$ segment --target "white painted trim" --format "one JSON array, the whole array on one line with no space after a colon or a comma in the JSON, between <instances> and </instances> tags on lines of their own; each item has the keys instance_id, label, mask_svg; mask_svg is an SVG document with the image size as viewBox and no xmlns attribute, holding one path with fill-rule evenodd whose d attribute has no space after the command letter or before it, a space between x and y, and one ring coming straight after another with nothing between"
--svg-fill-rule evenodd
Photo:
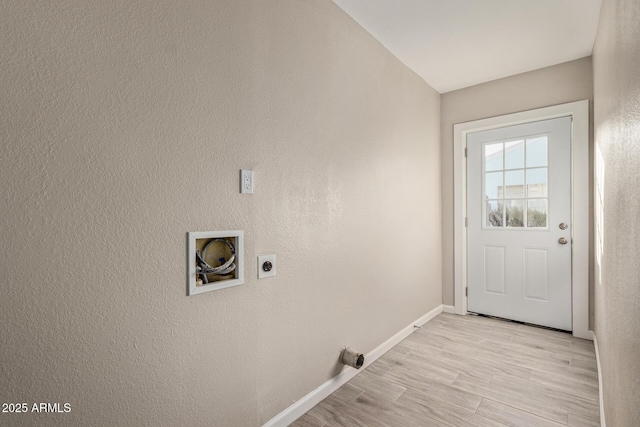
<instances>
[{"instance_id":1,"label":"white painted trim","mask_svg":"<svg viewBox=\"0 0 640 427\"><path fill-rule=\"evenodd\" d=\"M454 125L454 287L455 314L467 314L467 299L464 290L467 285L466 252L467 247L465 222L466 212L466 162L465 153L467 134L480 131L567 116L572 116L572 204L573 219L572 236L572 296L573 336L585 339L592 339L589 329L589 302L588 253L590 233L589 224L589 100L580 101L463 123Z\"/></svg>"},{"instance_id":2,"label":"white painted trim","mask_svg":"<svg viewBox=\"0 0 640 427\"><path fill-rule=\"evenodd\" d=\"M604 405L603 386L602 382L601 361L600 363L599 349L597 339L595 333L592 332L596 357L597 364L598 384L599 386L600 422L601 427L606 427Z\"/></svg>"},{"instance_id":3,"label":"white painted trim","mask_svg":"<svg viewBox=\"0 0 640 427\"><path fill-rule=\"evenodd\" d=\"M467 315L467 299L465 290L467 281L466 276L467 272L466 227L466 133L462 127L464 125L454 125L454 252L454 301L455 313L461 315Z\"/></svg>"},{"instance_id":4,"label":"white painted trim","mask_svg":"<svg viewBox=\"0 0 640 427\"><path fill-rule=\"evenodd\" d=\"M446 313L455 313L455 306L443 305L443 312Z\"/></svg>"},{"instance_id":5,"label":"white painted trim","mask_svg":"<svg viewBox=\"0 0 640 427\"><path fill-rule=\"evenodd\" d=\"M589 217L590 208L589 203L589 101L585 100L575 104L572 114L573 120L572 155L572 209L573 213L572 254L573 260L572 264L573 336L585 339L594 339L589 329L589 244L590 240Z\"/></svg>"},{"instance_id":6,"label":"white painted trim","mask_svg":"<svg viewBox=\"0 0 640 427\"><path fill-rule=\"evenodd\" d=\"M327 397L392 348L416 330L415 326L421 326L431 320L439 314L443 312L443 305L440 305L405 327L366 355L362 369L358 370L351 367L344 367L341 372L321 385L316 389L312 391L263 425L263 427L285 427L292 423L311 409Z\"/></svg>"}]
</instances>

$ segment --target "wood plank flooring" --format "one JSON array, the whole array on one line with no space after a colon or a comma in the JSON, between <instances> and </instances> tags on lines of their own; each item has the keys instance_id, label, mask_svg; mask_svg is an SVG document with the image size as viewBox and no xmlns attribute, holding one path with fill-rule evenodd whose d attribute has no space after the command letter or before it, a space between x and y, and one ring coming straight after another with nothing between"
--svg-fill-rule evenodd
<instances>
[{"instance_id":1,"label":"wood plank flooring","mask_svg":"<svg viewBox=\"0 0 640 427\"><path fill-rule=\"evenodd\" d=\"M459 316L443 313L416 331L295 422L293 427L336 427L340 426L391 427L419 426L528 427L568 426L577 427L599 426L598 378L593 342L575 338L568 334L505 321L474 316Z\"/></svg>"}]
</instances>

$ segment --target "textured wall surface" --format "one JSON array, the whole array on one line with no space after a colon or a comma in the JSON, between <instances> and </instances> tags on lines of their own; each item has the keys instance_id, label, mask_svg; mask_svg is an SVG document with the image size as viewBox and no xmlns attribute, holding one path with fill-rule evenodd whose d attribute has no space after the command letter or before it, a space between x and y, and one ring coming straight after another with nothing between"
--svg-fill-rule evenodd
<instances>
[{"instance_id":1,"label":"textured wall surface","mask_svg":"<svg viewBox=\"0 0 640 427\"><path fill-rule=\"evenodd\" d=\"M443 267L443 300L446 305L454 305L454 199L453 173L454 162L453 155L453 125L460 123L586 99L593 100L592 69L591 56L573 61L443 94L441 101L441 117L442 197Z\"/></svg>"},{"instance_id":2,"label":"textured wall surface","mask_svg":"<svg viewBox=\"0 0 640 427\"><path fill-rule=\"evenodd\" d=\"M595 199L596 246L595 329L601 362L606 426L625 427L637 426L640 421L640 319L640 222L640 177L640 3L636 0L605 0L602 7L599 28L593 55L595 115L596 194Z\"/></svg>"},{"instance_id":3,"label":"textured wall surface","mask_svg":"<svg viewBox=\"0 0 640 427\"><path fill-rule=\"evenodd\" d=\"M249 426L261 425L338 372L338 353L345 344L366 353L442 302L440 211L440 95L404 66L329 0L211 1L4 1L0 18L0 93L0 241L0 402L70 402L71 414L0 415L0 424ZM186 297L186 231L245 229L246 284L232 288ZM256 255L277 253L277 277L256 280ZM256 170L255 195L238 195L238 169Z\"/></svg>"}]
</instances>

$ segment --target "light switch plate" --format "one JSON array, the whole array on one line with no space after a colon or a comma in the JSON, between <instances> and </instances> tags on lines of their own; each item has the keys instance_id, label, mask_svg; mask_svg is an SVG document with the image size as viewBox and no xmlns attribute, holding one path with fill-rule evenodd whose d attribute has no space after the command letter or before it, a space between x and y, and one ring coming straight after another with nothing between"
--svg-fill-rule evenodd
<instances>
[{"instance_id":1,"label":"light switch plate","mask_svg":"<svg viewBox=\"0 0 640 427\"><path fill-rule=\"evenodd\" d=\"M271 254L269 255L264 255L258 256L258 279L274 276L276 275L276 254ZM265 266L265 263L271 263L270 271L264 270L270 268Z\"/></svg>"}]
</instances>

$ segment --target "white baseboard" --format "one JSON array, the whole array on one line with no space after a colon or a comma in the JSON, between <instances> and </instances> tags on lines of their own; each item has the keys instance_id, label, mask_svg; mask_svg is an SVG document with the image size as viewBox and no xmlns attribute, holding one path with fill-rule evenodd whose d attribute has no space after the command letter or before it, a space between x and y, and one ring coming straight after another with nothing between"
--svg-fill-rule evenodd
<instances>
[{"instance_id":1,"label":"white baseboard","mask_svg":"<svg viewBox=\"0 0 640 427\"><path fill-rule=\"evenodd\" d=\"M593 337L594 346L595 350L597 364L597 368L599 391L600 417L600 421L601 427L606 427L604 407L604 400L603 391L602 376L600 358L599 353L599 349L596 336L594 332L590 331Z\"/></svg>"},{"instance_id":2,"label":"white baseboard","mask_svg":"<svg viewBox=\"0 0 640 427\"><path fill-rule=\"evenodd\" d=\"M447 305L443 305L443 312L445 313L449 313L454 314L455 312L455 307L453 306Z\"/></svg>"},{"instance_id":3,"label":"white baseboard","mask_svg":"<svg viewBox=\"0 0 640 427\"><path fill-rule=\"evenodd\" d=\"M361 371L351 367L345 367L342 372L330 379L308 394L297 401L292 405L263 425L263 427L285 427L292 423L311 409L351 379ZM443 305L440 305L435 308L408 325L370 352L365 355L365 360L362 369L364 369L405 338L415 331L415 326L421 326L443 312Z\"/></svg>"}]
</instances>

